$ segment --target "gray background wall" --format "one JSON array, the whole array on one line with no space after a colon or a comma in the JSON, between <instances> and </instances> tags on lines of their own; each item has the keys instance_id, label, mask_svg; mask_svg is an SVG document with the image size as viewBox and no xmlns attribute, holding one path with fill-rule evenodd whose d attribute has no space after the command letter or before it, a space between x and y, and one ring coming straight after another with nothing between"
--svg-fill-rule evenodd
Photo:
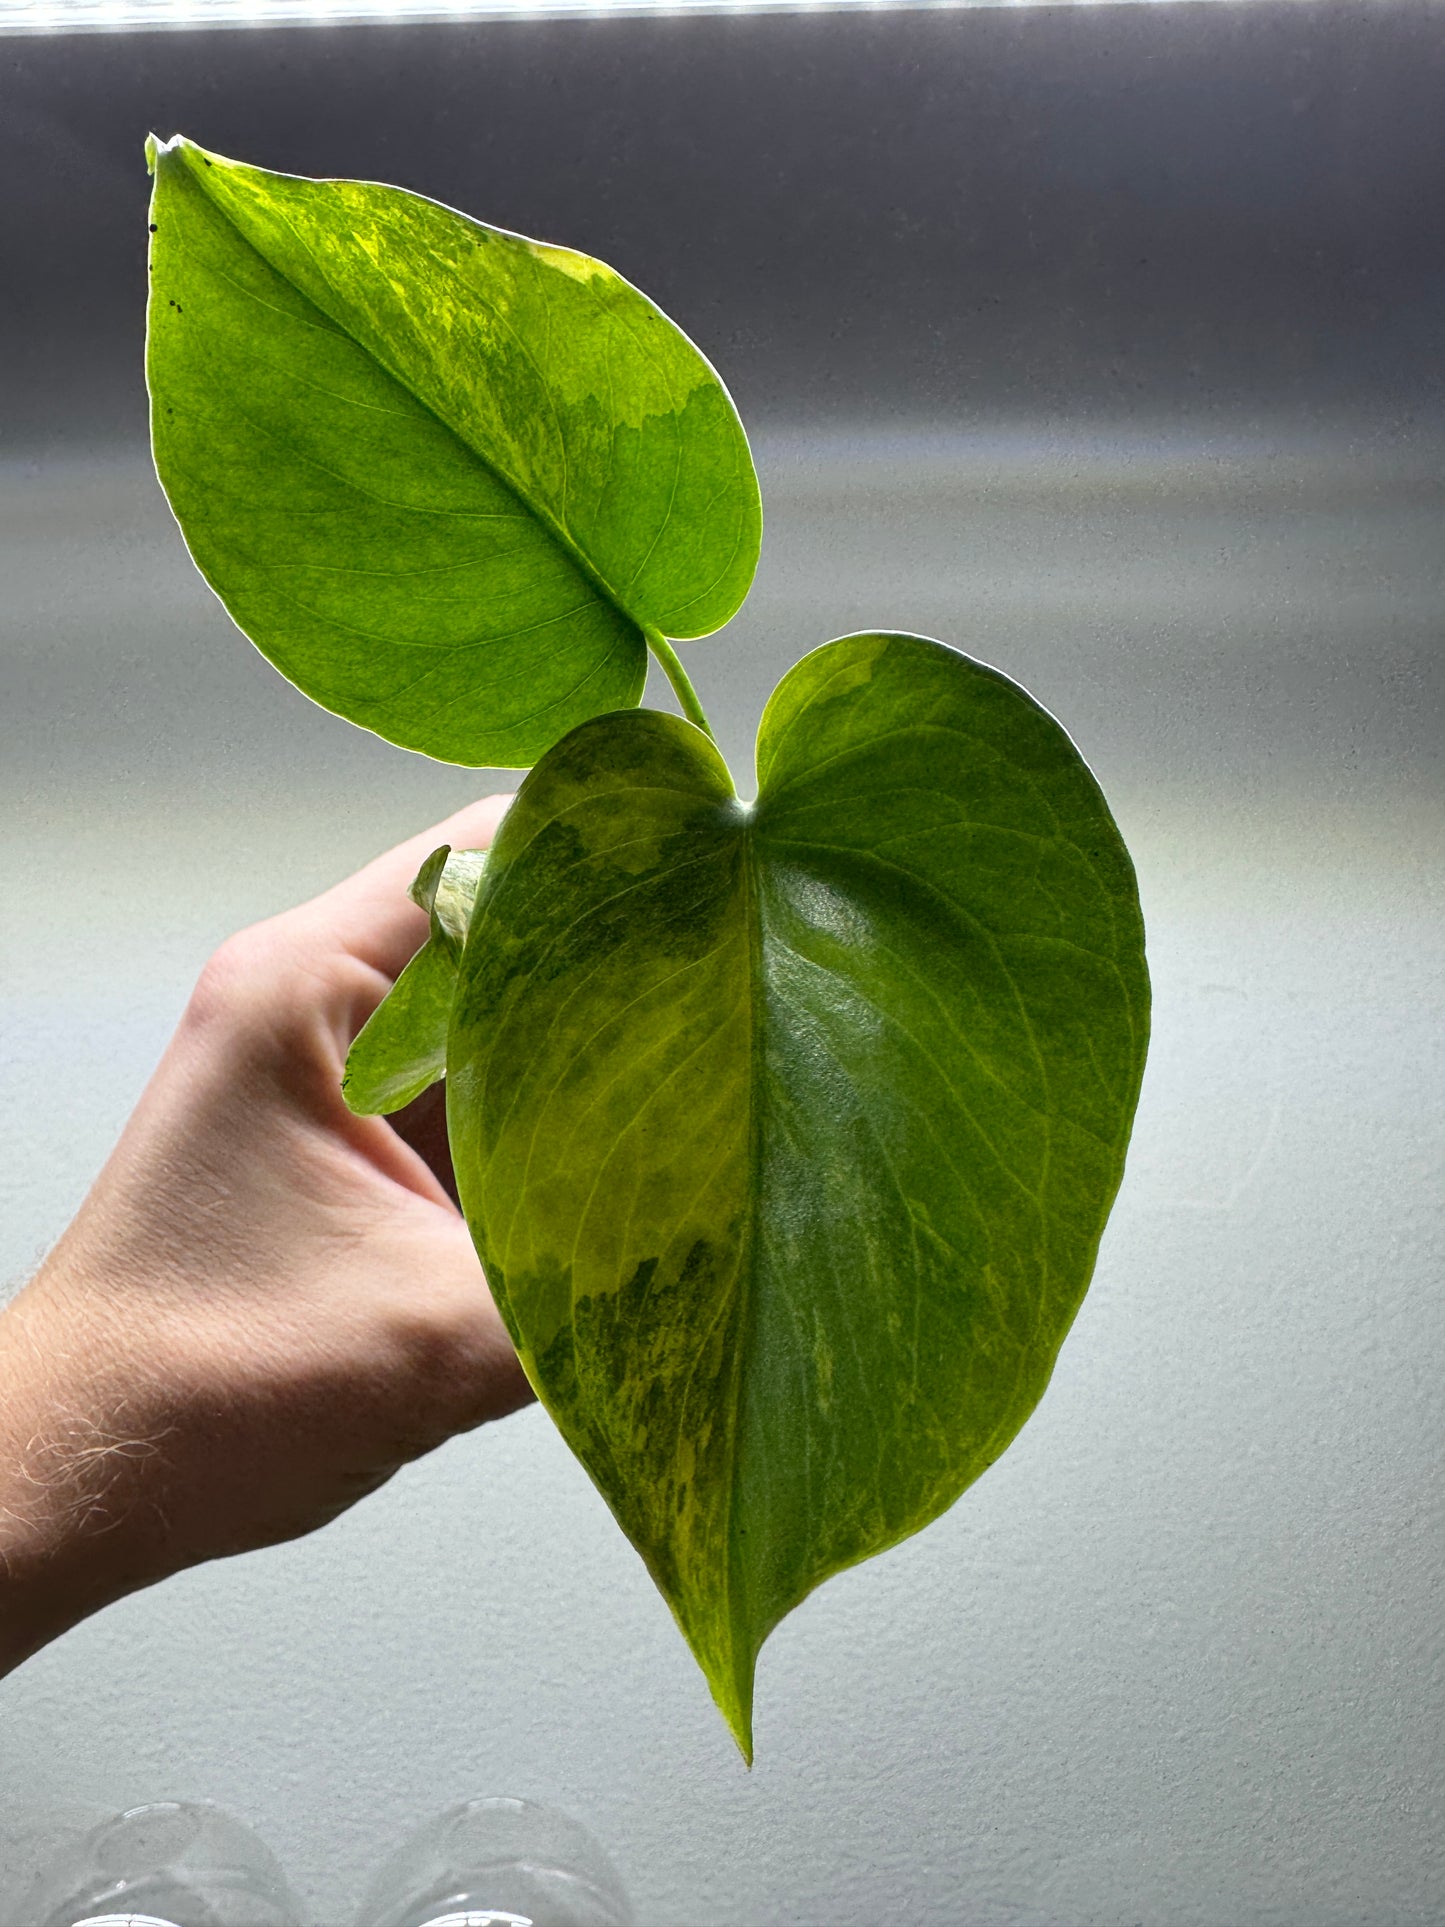
<instances>
[{"instance_id":1,"label":"gray background wall","mask_svg":"<svg viewBox=\"0 0 1445 1927\"><path fill-rule=\"evenodd\" d=\"M585 1479L535 1411L453 1444L309 1542L193 1573L93 1620L0 1686L0 1895L67 1811L206 1795L254 1821L285 1859L318 1927L349 1918L368 1870L411 1823L469 1792L521 1791L576 1812L610 1845L648 1924L1378 1927L1444 1921L1440 1218L1440 921L1445 255L1445 16L1428 4L1261 4L554 23L0 41L0 667L6 1141L0 1161L0 1278L18 1284L82 1196L213 944L504 778L429 766L309 708L239 639L190 568L146 463L140 357L148 127L281 168L397 179L499 223L598 252L655 295L718 361L754 431L769 520L762 570L745 614L689 658L736 767L780 670L824 637L877 622L938 635L1001 665L1061 715L1097 769L1139 862L1157 991L1156 1040L1130 1167L1092 1290L1043 1407L1010 1453L937 1527L825 1588L774 1636L760 1668L757 1770L745 1775L661 1604Z\"/></svg>"}]
</instances>

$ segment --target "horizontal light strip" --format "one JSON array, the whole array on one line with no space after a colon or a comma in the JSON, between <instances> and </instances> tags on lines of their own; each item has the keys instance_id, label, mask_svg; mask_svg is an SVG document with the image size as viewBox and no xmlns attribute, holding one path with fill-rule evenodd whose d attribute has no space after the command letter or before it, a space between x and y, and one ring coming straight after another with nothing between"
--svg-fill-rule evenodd
<instances>
[{"instance_id":1,"label":"horizontal light strip","mask_svg":"<svg viewBox=\"0 0 1445 1927\"><path fill-rule=\"evenodd\" d=\"M133 30L343 25L360 23L449 22L498 19L752 13L873 12L907 10L953 10L988 7L1192 4L1241 5L1247 0L450 0L308 0L0 0L0 36Z\"/></svg>"}]
</instances>

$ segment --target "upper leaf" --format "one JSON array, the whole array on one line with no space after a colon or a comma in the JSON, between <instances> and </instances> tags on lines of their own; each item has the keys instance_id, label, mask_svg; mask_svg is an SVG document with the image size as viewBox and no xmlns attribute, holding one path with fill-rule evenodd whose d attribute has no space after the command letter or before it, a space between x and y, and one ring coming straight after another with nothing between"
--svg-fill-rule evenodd
<instances>
[{"instance_id":1,"label":"upper leaf","mask_svg":"<svg viewBox=\"0 0 1445 1927\"><path fill-rule=\"evenodd\" d=\"M743 601L756 566L761 528L757 483L745 437L725 389L701 353L646 298L602 263L486 226L397 187L274 174L226 160L179 138L150 148L155 173L147 366L156 467L197 563L238 623L277 667L320 703L407 747L466 764L527 765L582 719L637 702L646 673L645 629L687 639L720 627Z\"/></svg>"},{"instance_id":2,"label":"upper leaf","mask_svg":"<svg viewBox=\"0 0 1445 1927\"><path fill-rule=\"evenodd\" d=\"M1095 781L1056 722L1001 674L920 638L864 634L827 645L792 670L772 697L759 732L759 801L743 807L712 744L693 726L649 711L594 720L560 743L524 782L492 848L488 886L463 953L448 1050L449 1128L461 1195L490 1283L531 1379L667 1596L745 1752L750 1751L753 1663L770 1628L820 1581L930 1521L1001 1453L1040 1396L1084 1292L1122 1167L1148 1039L1148 985L1133 868Z\"/></svg>"}]
</instances>

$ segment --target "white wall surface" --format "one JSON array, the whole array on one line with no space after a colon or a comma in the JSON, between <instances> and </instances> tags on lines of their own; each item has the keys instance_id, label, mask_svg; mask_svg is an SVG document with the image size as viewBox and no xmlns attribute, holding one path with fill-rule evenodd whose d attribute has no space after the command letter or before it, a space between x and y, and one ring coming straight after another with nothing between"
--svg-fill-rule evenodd
<instances>
[{"instance_id":1,"label":"white wall surface","mask_svg":"<svg viewBox=\"0 0 1445 1927\"><path fill-rule=\"evenodd\" d=\"M821 1589L770 1641L759 1668L756 1770L746 1774L663 1605L580 1469L536 1410L452 1444L311 1540L191 1573L88 1622L0 1685L0 1893L11 1892L64 1812L168 1797L216 1799L256 1825L284 1861L316 1927L348 1921L371 1869L407 1829L452 1799L497 1790L550 1800L586 1822L614 1854L647 1927L1125 1927L1420 1927L1445 1920L1441 1201L1440 639L1445 593L1440 452L1398 435L1308 442L1260 428L1231 442L1133 427L1129 434L766 438L758 451L770 524L757 590L736 626L689 657L736 768L771 682L806 647L862 625L914 628L969 648L1024 681L1068 726L1096 768L1138 862L1156 993L1155 1040L1128 1171L1091 1291L1042 1407L1004 1459L934 1528ZM16 1285L65 1223L144 1081L207 953L233 927L296 901L469 796L474 777L425 765L313 710L248 649L195 578L140 453L0 468L4 992L0 1276Z\"/></svg>"}]
</instances>

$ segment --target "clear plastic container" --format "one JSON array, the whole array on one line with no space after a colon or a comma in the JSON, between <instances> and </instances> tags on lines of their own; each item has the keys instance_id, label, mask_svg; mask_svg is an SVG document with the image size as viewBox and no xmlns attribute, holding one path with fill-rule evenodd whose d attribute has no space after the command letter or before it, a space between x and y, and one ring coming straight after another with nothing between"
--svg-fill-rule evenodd
<instances>
[{"instance_id":1,"label":"clear plastic container","mask_svg":"<svg viewBox=\"0 0 1445 1927\"><path fill-rule=\"evenodd\" d=\"M7 1918L10 1927L301 1927L298 1909L275 1858L251 1830L211 1803L164 1802L141 1806L107 1820L54 1854Z\"/></svg>"},{"instance_id":2,"label":"clear plastic container","mask_svg":"<svg viewBox=\"0 0 1445 1927\"><path fill-rule=\"evenodd\" d=\"M632 1927L633 1915L618 1875L600 1846L580 1824L545 1806L507 1796L489 1796L451 1807L414 1834L382 1868L368 1895L356 1927Z\"/></svg>"}]
</instances>

